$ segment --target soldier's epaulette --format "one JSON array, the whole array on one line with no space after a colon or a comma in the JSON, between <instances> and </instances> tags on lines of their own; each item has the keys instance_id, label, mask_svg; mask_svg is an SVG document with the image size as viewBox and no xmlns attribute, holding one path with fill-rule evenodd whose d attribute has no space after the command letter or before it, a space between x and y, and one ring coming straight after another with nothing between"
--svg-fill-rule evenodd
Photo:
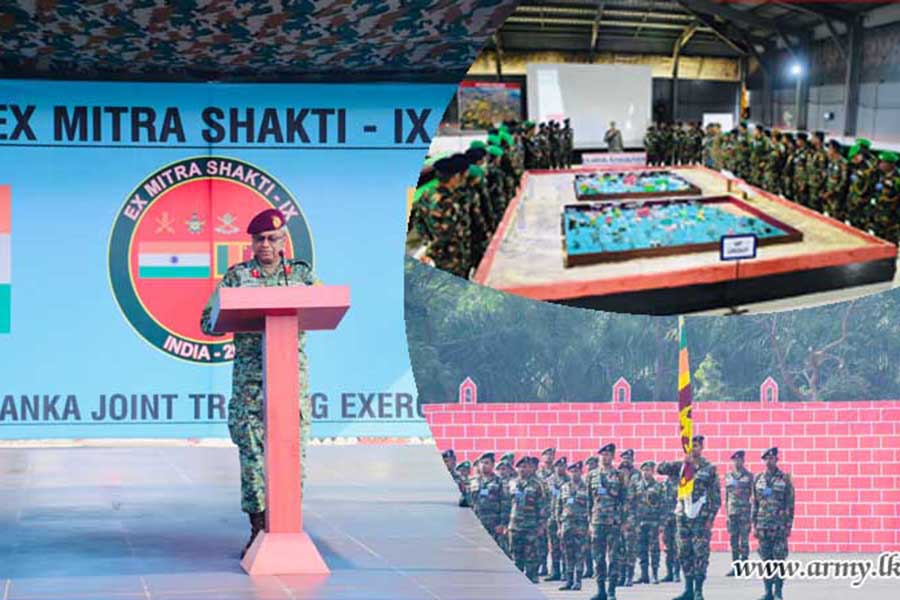
<instances>
[{"instance_id":1,"label":"soldier's epaulette","mask_svg":"<svg viewBox=\"0 0 900 600\"><path fill-rule=\"evenodd\" d=\"M292 267L304 267L308 269L308 270L312 270L311 264L302 259L297 258L293 258L288 261L288 264Z\"/></svg>"}]
</instances>

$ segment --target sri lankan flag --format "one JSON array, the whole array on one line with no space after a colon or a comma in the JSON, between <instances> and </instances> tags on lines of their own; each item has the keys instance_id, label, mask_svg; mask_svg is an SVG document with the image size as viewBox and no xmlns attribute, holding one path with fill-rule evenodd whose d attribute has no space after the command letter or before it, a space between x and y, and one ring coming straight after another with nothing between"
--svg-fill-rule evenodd
<instances>
[{"instance_id":1,"label":"sri lankan flag","mask_svg":"<svg viewBox=\"0 0 900 600\"><path fill-rule=\"evenodd\" d=\"M215 242L215 277L221 279L231 266L250 259L250 244L246 242Z\"/></svg>"},{"instance_id":2,"label":"sri lankan flag","mask_svg":"<svg viewBox=\"0 0 900 600\"><path fill-rule=\"evenodd\" d=\"M684 317L680 315L678 324L679 334L678 403L681 444L686 458L679 483L678 494L678 499L691 498L693 488L694 466L688 459L692 450L692 395L690 379L690 369L686 335L684 324Z\"/></svg>"}]
</instances>

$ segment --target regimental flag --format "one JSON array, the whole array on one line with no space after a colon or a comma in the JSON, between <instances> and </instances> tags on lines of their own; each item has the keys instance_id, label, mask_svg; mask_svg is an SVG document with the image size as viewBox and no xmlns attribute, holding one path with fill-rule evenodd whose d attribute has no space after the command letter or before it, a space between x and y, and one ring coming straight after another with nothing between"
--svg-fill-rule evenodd
<instances>
[{"instance_id":1,"label":"regimental flag","mask_svg":"<svg viewBox=\"0 0 900 600\"><path fill-rule=\"evenodd\" d=\"M138 254L139 277L145 279L160 279L167 278L196 279L209 278L211 273L211 263L208 242L167 242L139 242Z\"/></svg>"},{"instance_id":2,"label":"regimental flag","mask_svg":"<svg viewBox=\"0 0 900 600\"><path fill-rule=\"evenodd\" d=\"M216 278L222 278L230 266L249 260L250 254L250 244L246 242L215 242L215 274Z\"/></svg>"},{"instance_id":3,"label":"regimental flag","mask_svg":"<svg viewBox=\"0 0 900 600\"><path fill-rule=\"evenodd\" d=\"M692 395L690 379L690 369L684 317L680 316L678 321L679 335L678 384L678 403L681 444L685 454L685 462L679 482L678 499L692 498L694 470L693 465L688 459L692 450Z\"/></svg>"},{"instance_id":4,"label":"regimental flag","mask_svg":"<svg viewBox=\"0 0 900 600\"><path fill-rule=\"evenodd\" d=\"M0 185L0 334L10 333L11 327L11 187L7 185Z\"/></svg>"}]
</instances>

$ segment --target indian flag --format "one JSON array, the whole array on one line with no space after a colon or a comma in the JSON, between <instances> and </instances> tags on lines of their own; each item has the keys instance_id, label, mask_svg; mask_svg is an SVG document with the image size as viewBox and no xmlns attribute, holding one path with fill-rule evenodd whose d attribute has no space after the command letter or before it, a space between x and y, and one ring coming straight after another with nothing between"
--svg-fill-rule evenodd
<instances>
[{"instance_id":1,"label":"indian flag","mask_svg":"<svg viewBox=\"0 0 900 600\"><path fill-rule=\"evenodd\" d=\"M11 328L11 187L7 185L0 185L0 334L9 333Z\"/></svg>"},{"instance_id":2,"label":"indian flag","mask_svg":"<svg viewBox=\"0 0 900 600\"><path fill-rule=\"evenodd\" d=\"M208 242L170 242L139 242L138 255L139 277L146 279L178 278L186 279L209 278L211 273L211 263Z\"/></svg>"}]
</instances>

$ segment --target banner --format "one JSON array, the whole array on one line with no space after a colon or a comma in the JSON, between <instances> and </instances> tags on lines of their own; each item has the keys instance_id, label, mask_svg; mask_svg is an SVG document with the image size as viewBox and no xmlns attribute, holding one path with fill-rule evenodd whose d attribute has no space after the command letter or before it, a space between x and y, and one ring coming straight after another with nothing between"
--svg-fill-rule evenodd
<instances>
[{"instance_id":1,"label":"banner","mask_svg":"<svg viewBox=\"0 0 900 600\"><path fill-rule=\"evenodd\" d=\"M522 107L521 87L514 83L502 83L463 81L459 86L457 94L459 121L461 130L485 130L506 120L521 119Z\"/></svg>"},{"instance_id":2,"label":"banner","mask_svg":"<svg viewBox=\"0 0 900 600\"><path fill-rule=\"evenodd\" d=\"M307 338L315 436L428 436L428 430L419 410L404 336L402 266L404 194L417 172L453 86L433 84L174 84L19 81L0 81L0 334L0 439L44 438L225 437L233 348L230 337L212 338L200 332L200 311L228 266L251 258L245 227L252 215L271 206L285 213L289 235L288 254L308 261L324 283L350 285L353 305L337 331L311 332Z\"/></svg>"},{"instance_id":3,"label":"banner","mask_svg":"<svg viewBox=\"0 0 900 600\"><path fill-rule=\"evenodd\" d=\"M626 152L624 153L584 153L582 156L582 165L589 166L645 166L646 162L646 153L642 152Z\"/></svg>"}]
</instances>

